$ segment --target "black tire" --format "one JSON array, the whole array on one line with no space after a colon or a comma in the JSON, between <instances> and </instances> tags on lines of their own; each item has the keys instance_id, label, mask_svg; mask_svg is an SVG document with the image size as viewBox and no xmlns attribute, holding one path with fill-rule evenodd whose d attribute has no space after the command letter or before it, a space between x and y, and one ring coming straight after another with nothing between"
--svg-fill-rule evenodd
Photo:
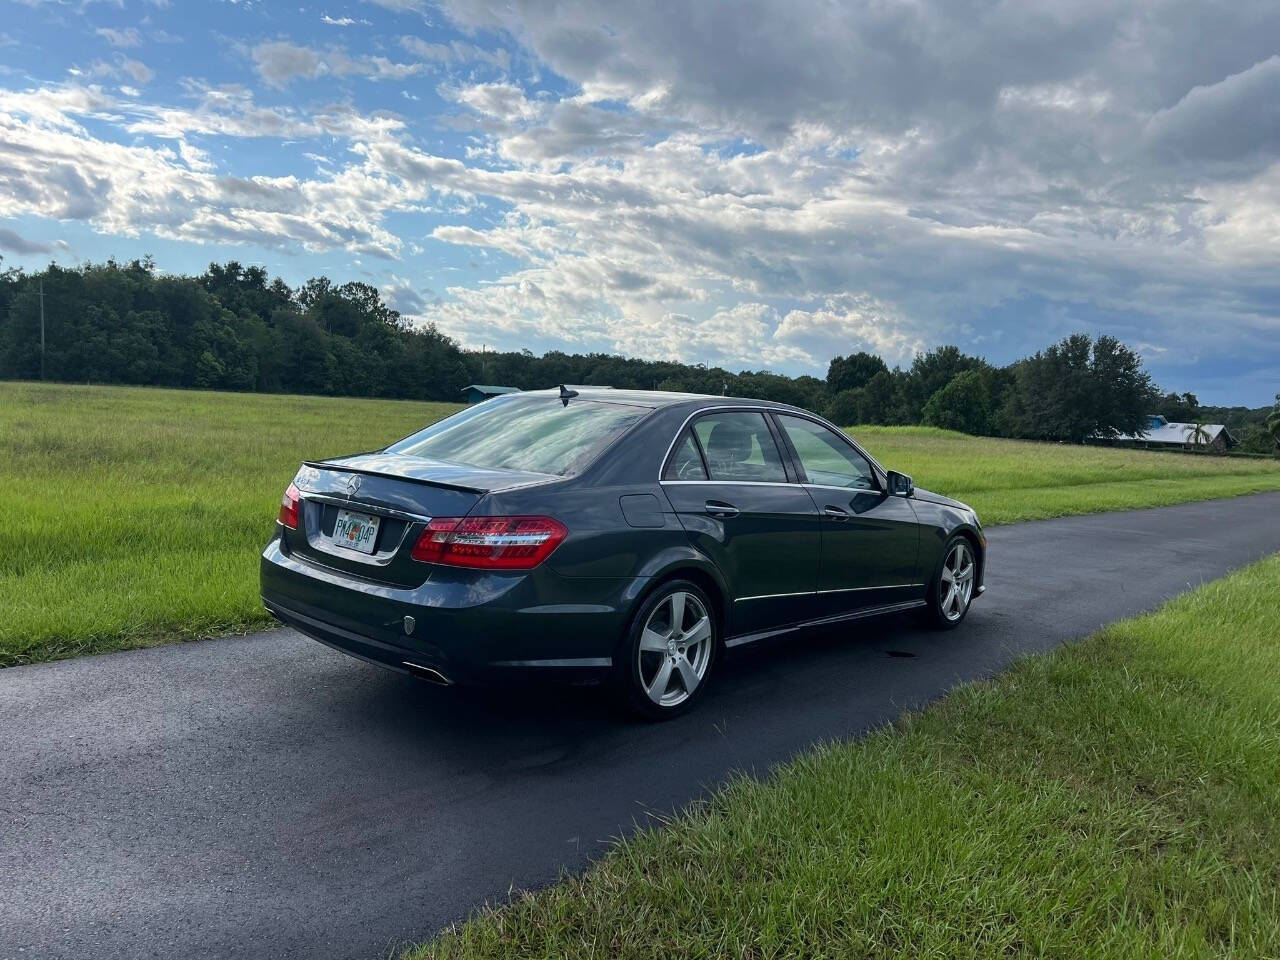
<instances>
[{"instance_id":1,"label":"black tire","mask_svg":"<svg viewBox=\"0 0 1280 960\"><path fill-rule=\"evenodd\" d=\"M962 535L957 534L948 540L928 588L926 620L936 629L945 630L954 629L962 623L967 615L972 602L978 569L976 552L971 541ZM958 595L951 592L959 579L953 562L959 556L967 556L967 587Z\"/></svg>"},{"instance_id":2,"label":"black tire","mask_svg":"<svg viewBox=\"0 0 1280 960\"><path fill-rule=\"evenodd\" d=\"M694 582L678 579L661 584L639 605L614 655L612 683L619 702L632 714L651 721L662 721L681 715L691 708L704 693L718 659L721 636L717 611L705 592ZM678 628L668 630L677 611L676 603L683 618ZM697 677L692 690L686 689L686 677ZM664 645L661 650L654 648L660 639ZM701 624L706 617L705 632Z\"/></svg>"}]
</instances>

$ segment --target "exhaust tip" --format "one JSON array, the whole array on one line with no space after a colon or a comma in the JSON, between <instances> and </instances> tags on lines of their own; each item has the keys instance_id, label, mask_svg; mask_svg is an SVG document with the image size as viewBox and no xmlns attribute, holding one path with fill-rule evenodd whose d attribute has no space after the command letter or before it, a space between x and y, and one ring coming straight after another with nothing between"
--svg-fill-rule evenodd
<instances>
[{"instance_id":1,"label":"exhaust tip","mask_svg":"<svg viewBox=\"0 0 1280 960\"><path fill-rule=\"evenodd\" d=\"M402 665L414 675L435 684L443 686L450 686L454 683L450 678L435 668L408 661L402 661Z\"/></svg>"}]
</instances>

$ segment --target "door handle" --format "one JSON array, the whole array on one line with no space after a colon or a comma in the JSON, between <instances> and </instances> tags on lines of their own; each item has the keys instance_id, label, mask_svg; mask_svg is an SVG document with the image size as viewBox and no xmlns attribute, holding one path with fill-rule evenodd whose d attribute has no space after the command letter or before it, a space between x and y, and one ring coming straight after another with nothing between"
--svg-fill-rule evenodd
<instances>
[{"instance_id":1,"label":"door handle","mask_svg":"<svg viewBox=\"0 0 1280 960\"><path fill-rule=\"evenodd\" d=\"M739 509L730 504L721 501L707 500L704 506L707 513L712 516L726 518L730 518L739 515Z\"/></svg>"},{"instance_id":2,"label":"door handle","mask_svg":"<svg viewBox=\"0 0 1280 960\"><path fill-rule=\"evenodd\" d=\"M839 521L844 521L848 520L850 516L847 511L839 507L831 505L826 505L823 511L824 515L832 519Z\"/></svg>"}]
</instances>

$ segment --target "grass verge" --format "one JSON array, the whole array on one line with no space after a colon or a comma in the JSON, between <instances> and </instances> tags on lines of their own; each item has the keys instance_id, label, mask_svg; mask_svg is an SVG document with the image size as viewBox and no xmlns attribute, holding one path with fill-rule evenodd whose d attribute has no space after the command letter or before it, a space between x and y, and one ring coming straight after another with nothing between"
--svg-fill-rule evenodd
<instances>
[{"instance_id":1,"label":"grass verge","mask_svg":"<svg viewBox=\"0 0 1280 960\"><path fill-rule=\"evenodd\" d=\"M1021 663L994 681L960 688L943 701L857 743L828 745L803 756L763 782L742 779L669 825L622 843L588 873L485 913L408 954L413 960L492 957L741 958L804 957L934 958L1036 956L1075 958L1280 957L1280 640L1274 595L1280 557L1273 557L1175 600L1155 613L1116 625L1078 644Z\"/></svg>"},{"instance_id":2,"label":"grass verge","mask_svg":"<svg viewBox=\"0 0 1280 960\"><path fill-rule=\"evenodd\" d=\"M257 555L272 531L280 494L300 461L380 447L460 408L451 404L0 382L0 486L5 492L0 530L0 667L244 630L269 622L257 595ZM988 525L1040 517L1154 505L1280 488L1280 463L993 440L926 428L850 428L884 464L913 474L921 486L971 502Z\"/></svg>"}]
</instances>

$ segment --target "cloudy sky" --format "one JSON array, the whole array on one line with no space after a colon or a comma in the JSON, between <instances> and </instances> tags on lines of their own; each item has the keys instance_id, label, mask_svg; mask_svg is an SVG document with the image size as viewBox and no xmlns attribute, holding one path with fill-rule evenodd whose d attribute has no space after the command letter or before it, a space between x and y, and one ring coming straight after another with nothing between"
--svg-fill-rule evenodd
<instances>
[{"instance_id":1,"label":"cloudy sky","mask_svg":"<svg viewBox=\"0 0 1280 960\"><path fill-rule=\"evenodd\" d=\"M9 267L154 254L162 270L199 272L212 259L261 264L295 284L315 274L374 282L403 313L432 322L471 347L593 350L822 376L831 355L868 348L895 364L943 342L1007 363L1073 331L1110 332L1141 349L1161 385L1197 391L1206 402L1264 404L1280 387L1280 3L929 0L593 3L585 0L356 0L302 6L264 0L0 0L0 253Z\"/></svg>"}]
</instances>

